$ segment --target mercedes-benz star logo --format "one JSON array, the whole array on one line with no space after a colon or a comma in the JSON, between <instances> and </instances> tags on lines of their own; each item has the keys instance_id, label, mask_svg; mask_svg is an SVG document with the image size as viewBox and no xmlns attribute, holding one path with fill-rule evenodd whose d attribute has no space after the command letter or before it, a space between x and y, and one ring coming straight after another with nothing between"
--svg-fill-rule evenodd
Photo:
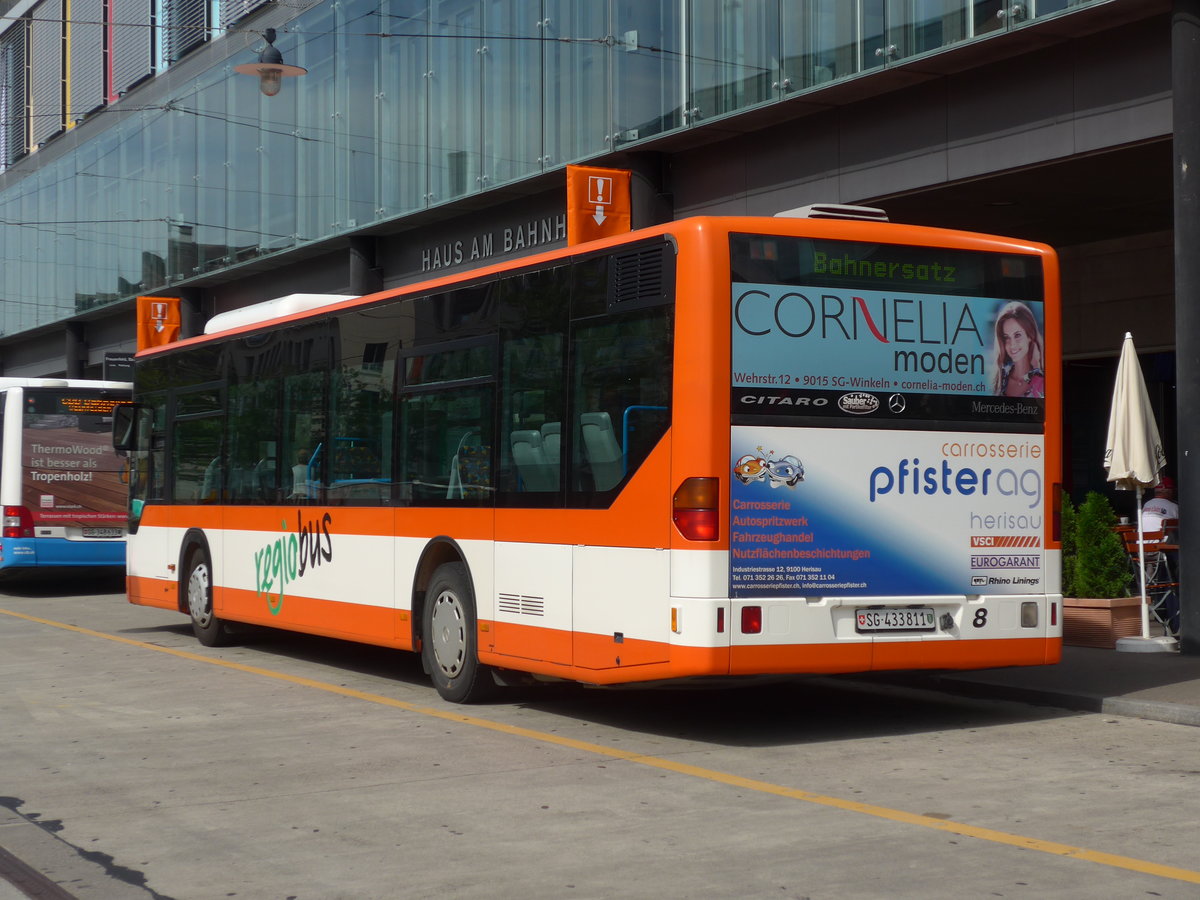
<instances>
[{"instance_id":1,"label":"mercedes-benz star logo","mask_svg":"<svg viewBox=\"0 0 1200 900\"><path fill-rule=\"evenodd\" d=\"M889 410L894 414L901 414L906 408L906 402L904 396L900 394L893 394L889 397L888 404Z\"/></svg>"}]
</instances>

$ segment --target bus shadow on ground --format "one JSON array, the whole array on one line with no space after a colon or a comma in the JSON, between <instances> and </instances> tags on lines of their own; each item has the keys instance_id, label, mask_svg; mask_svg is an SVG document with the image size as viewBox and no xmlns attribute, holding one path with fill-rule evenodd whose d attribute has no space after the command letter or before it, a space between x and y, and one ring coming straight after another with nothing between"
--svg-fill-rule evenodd
<instances>
[{"instance_id":1,"label":"bus shadow on ground","mask_svg":"<svg viewBox=\"0 0 1200 900\"><path fill-rule=\"evenodd\" d=\"M850 676L792 676L784 678L723 687L706 684L636 689L578 689L574 697L527 696L522 705L569 718L578 718L635 732L731 747L764 747L868 738L883 738L943 731L967 731L1017 723L1061 718L1075 713L1017 703L962 698L930 689L894 688L884 683L860 684Z\"/></svg>"},{"instance_id":2,"label":"bus shadow on ground","mask_svg":"<svg viewBox=\"0 0 1200 900\"><path fill-rule=\"evenodd\" d=\"M456 707L466 714L490 719L489 710L504 707L527 708L579 723L600 725L650 735L732 747L754 747L818 743L866 737L882 738L941 731L966 730L1067 717L1078 713L1014 702L964 697L938 690L934 675L903 673L893 681L877 674L868 681L852 676L785 676L630 685L610 688L555 681L502 687L489 703ZM264 655L380 680L379 693L386 694L386 683L395 682L418 690L414 703L442 704L415 653L267 628L237 625L235 645L213 651L193 644L195 652L238 655L239 646L261 658L258 665L270 665ZM191 635L191 625L183 618L179 624L125 630L121 633ZM322 678L321 674L308 672L305 677ZM255 665L253 660L241 658L236 661Z\"/></svg>"},{"instance_id":3,"label":"bus shadow on ground","mask_svg":"<svg viewBox=\"0 0 1200 900\"><path fill-rule=\"evenodd\" d=\"M125 590L125 576L123 571L114 574L111 570L79 569L67 572L39 570L21 571L9 571L0 576L0 594L24 598L46 598L80 596L92 596L110 593L123 594Z\"/></svg>"},{"instance_id":4,"label":"bus shadow on ground","mask_svg":"<svg viewBox=\"0 0 1200 900\"><path fill-rule=\"evenodd\" d=\"M423 672L419 656L414 653L332 638L239 623L232 626L232 641L219 648L205 648L195 641L190 621L182 615L177 623L121 629L119 633L128 636L177 635L185 640L181 646L199 654L236 655L240 649L263 655L326 667L390 681L397 681L434 690L427 676ZM254 664L251 660L237 659L239 663ZM269 663L264 659L260 664L265 667Z\"/></svg>"}]
</instances>

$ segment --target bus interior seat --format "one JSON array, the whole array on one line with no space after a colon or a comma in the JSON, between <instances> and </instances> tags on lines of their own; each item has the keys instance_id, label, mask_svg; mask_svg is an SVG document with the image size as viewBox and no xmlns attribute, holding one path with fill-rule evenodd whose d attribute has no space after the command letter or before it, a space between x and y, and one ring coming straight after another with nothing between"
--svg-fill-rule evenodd
<instances>
[{"instance_id":1,"label":"bus interior seat","mask_svg":"<svg viewBox=\"0 0 1200 900\"><path fill-rule=\"evenodd\" d=\"M607 412L581 413L580 422L585 457L590 466L596 491L610 490L620 482L624 474L624 468L621 448L615 437L610 417Z\"/></svg>"},{"instance_id":2,"label":"bus interior seat","mask_svg":"<svg viewBox=\"0 0 1200 900\"><path fill-rule=\"evenodd\" d=\"M552 468L545 455L541 432L537 430L519 430L511 433L510 439L513 457L525 491L542 492L558 490L556 467Z\"/></svg>"},{"instance_id":3,"label":"bus interior seat","mask_svg":"<svg viewBox=\"0 0 1200 900\"><path fill-rule=\"evenodd\" d=\"M557 467L560 459L561 433L561 422L547 422L542 425L540 430L543 453L548 463Z\"/></svg>"}]
</instances>

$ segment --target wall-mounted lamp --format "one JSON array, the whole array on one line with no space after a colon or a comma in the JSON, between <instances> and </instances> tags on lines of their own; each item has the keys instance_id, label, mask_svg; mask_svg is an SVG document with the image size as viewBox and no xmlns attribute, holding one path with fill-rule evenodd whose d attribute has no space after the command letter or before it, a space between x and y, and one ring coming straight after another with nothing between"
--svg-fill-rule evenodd
<instances>
[{"instance_id":1,"label":"wall-mounted lamp","mask_svg":"<svg viewBox=\"0 0 1200 900\"><path fill-rule=\"evenodd\" d=\"M276 96L280 91L282 78L300 76L307 73L306 68L284 64L281 52L274 45L276 30L268 27L263 33L267 44L260 54L257 62L238 65L233 68L236 73L257 76L260 80L260 91L267 96Z\"/></svg>"}]
</instances>

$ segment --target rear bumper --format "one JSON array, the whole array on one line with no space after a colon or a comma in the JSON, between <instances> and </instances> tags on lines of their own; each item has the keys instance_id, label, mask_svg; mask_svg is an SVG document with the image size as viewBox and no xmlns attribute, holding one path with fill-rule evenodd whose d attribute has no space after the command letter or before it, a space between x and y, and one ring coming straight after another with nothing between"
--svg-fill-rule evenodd
<instances>
[{"instance_id":1,"label":"rear bumper","mask_svg":"<svg viewBox=\"0 0 1200 900\"><path fill-rule=\"evenodd\" d=\"M124 567L126 559L126 549L124 540L85 540L75 541L62 538L0 538L0 569L51 567L92 567L103 566Z\"/></svg>"}]
</instances>

